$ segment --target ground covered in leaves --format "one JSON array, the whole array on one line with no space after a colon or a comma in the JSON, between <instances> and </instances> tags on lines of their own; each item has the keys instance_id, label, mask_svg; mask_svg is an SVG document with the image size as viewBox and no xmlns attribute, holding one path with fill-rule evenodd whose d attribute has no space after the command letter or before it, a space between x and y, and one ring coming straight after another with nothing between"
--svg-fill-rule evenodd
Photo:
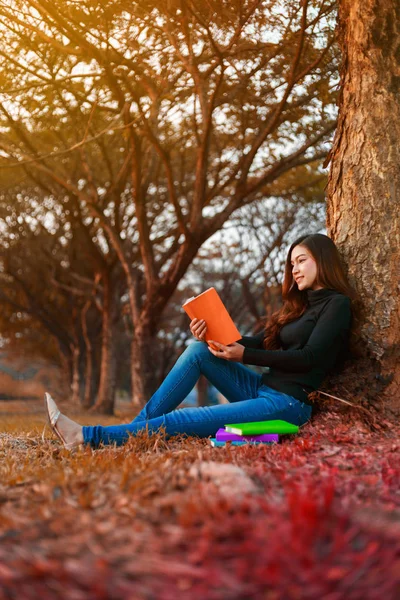
<instances>
[{"instance_id":1,"label":"ground covered in leaves","mask_svg":"<svg viewBox=\"0 0 400 600\"><path fill-rule=\"evenodd\" d=\"M290 599L399 599L400 593L400 426L393 423L374 431L348 411L320 413L295 436L286 436L280 445L212 448L206 440L178 438L167 440L161 435L140 435L121 448L86 449L70 455L49 432L42 440L43 417L37 412L0 403L0 599L140 600L205 599L215 600ZM85 422L101 421L85 416Z\"/></svg>"}]
</instances>

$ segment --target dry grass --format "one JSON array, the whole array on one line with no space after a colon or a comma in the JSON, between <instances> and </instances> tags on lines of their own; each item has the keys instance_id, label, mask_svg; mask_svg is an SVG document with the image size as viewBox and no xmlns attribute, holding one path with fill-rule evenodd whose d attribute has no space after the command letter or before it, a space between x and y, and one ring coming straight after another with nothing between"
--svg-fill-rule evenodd
<instances>
[{"instance_id":1,"label":"dry grass","mask_svg":"<svg viewBox=\"0 0 400 600\"><path fill-rule=\"evenodd\" d=\"M340 414L323 414L297 436L290 436L277 446L211 448L206 440L178 438L168 440L161 435L139 435L121 448L109 447L93 451L87 448L70 455L48 431L42 441L44 418L39 403L0 403L0 600L13 598L50 600L55 599L194 599L323 598L348 599L397 598L399 593L400 483L399 426L373 433L358 421L350 422ZM116 423L118 419L85 417L80 418L81 423Z\"/></svg>"}]
</instances>

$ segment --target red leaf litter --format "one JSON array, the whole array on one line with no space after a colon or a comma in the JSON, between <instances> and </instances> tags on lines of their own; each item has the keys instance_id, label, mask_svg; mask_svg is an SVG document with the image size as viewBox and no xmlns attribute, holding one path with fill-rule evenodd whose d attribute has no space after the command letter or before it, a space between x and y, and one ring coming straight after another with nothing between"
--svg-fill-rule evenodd
<instances>
[{"instance_id":1,"label":"red leaf litter","mask_svg":"<svg viewBox=\"0 0 400 600\"><path fill-rule=\"evenodd\" d=\"M241 600L308 600L394 600L400 598L400 426L393 422L373 431L366 425L343 414L321 413L296 436L286 436L279 445L212 448L207 440L181 437L168 440L163 436L142 434L120 448L85 449L69 455L54 439L41 440L38 433L18 435L0 433L0 600L62 599L75 600L170 600L174 599Z\"/></svg>"}]
</instances>

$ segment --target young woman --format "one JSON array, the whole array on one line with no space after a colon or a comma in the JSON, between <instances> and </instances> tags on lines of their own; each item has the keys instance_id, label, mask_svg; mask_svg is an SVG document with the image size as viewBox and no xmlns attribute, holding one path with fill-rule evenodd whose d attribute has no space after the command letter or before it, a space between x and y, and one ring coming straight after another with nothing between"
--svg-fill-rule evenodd
<instances>
[{"instance_id":1,"label":"young woman","mask_svg":"<svg viewBox=\"0 0 400 600\"><path fill-rule=\"evenodd\" d=\"M82 426L61 414L50 394L44 395L48 419L53 430L68 450L83 443L97 448L100 444L124 444L129 437L146 428L152 433L164 426L167 435L185 434L203 437L213 436L219 428L230 423L280 419L302 426L310 419L312 408L307 400L308 394L319 387L326 373L333 369L346 349L351 323L351 299L353 293L342 268L338 251L331 239L319 233L298 238L288 251L282 293L284 306L271 317L264 332L252 337L243 337L239 342L226 346L213 342L215 350L202 341L206 331L206 322L194 319L190 324L190 330L198 341L189 345L160 386L137 417L129 424L113 426ZM229 400L229 403L208 407L187 408L175 410L195 385L201 373ZM262 375L243 365L256 365L268 368Z\"/></svg>"}]
</instances>

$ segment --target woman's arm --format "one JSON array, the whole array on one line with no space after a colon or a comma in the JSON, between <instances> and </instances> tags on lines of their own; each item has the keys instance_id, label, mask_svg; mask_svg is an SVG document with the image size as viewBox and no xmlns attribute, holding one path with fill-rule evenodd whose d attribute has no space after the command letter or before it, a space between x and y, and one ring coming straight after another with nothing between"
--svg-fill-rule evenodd
<instances>
[{"instance_id":1,"label":"woman's arm","mask_svg":"<svg viewBox=\"0 0 400 600\"><path fill-rule=\"evenodd\" d=\"M246 364L276 368L285 371L306 372L318 365L322 358L323 362L337 337L349 330L351 321L351 305L350 300L347 296L338 295L331 300L320 316L305 346L298 350L268 350L246 347L244 351L242 361Z\"/></svg>"},{"instance_id":2,"label":"woman's arm","mask_svg":"<svg viewBox=\"0 0 400 600\"><path fill-rule=\"evenodd\" d=\"M263 331L258 334L254 336L245 336L239 340L237 342L246 348L260 349L263 347L264 331Z\"/></svg>"}]
</instances>

